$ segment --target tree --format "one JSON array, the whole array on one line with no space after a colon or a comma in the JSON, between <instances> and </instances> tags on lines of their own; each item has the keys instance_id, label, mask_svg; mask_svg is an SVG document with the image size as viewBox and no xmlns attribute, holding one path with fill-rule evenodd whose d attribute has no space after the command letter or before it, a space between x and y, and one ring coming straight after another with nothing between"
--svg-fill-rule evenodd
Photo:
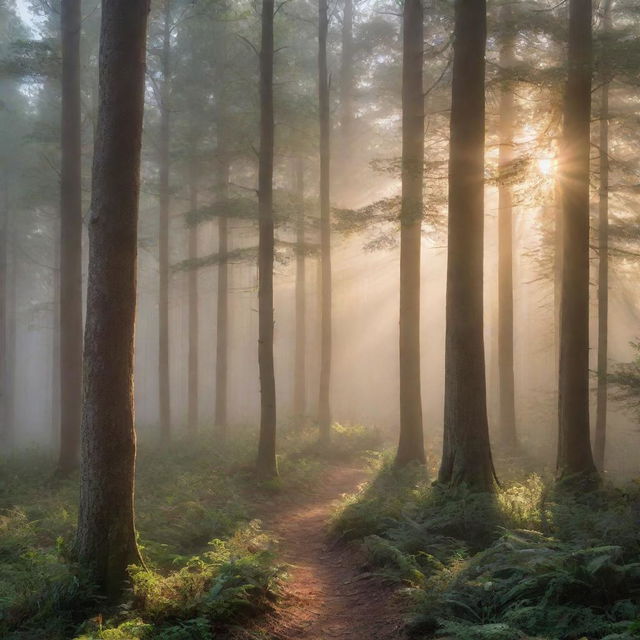
<instances>
[{"instance_id":1,"label":"tree","mask_svg":"<svg viewBox=\"0 0 640 640\"><path fill-rule=\"evenodd\" d=\"M61 131L60 248L60 412L60 446L58 468L61 473L67 473L78 466L80 427L82 408L82 197L81 170L81 89L80 66L81 0L61 0L60 25L62 41L62 108Z\"/></svg>"},{"instance_id":2,"label":"tree","mask_svg":"<svg viewBox=\"0 0 640 640\"><path fill-rule=\"evenodd\" d=\"M94 152L92 201L89 228L90 247L84 356L84 394L81 447L81 491L75 547L78 559L96 585L112 600L121 594L128 564L141 561L136 542L134 519L135 430L134 424L133 373L136 296L137 235L140 157L144 95L146 31L150 0L103 0L99 63L99 104Z\"/></svg>"},{"instance_id":3,"label":"tree","mask_svg":"<svg viewBox=\"0 0 640 640\"><path fill-rule=\"evenodd\" d=\"M403 16L402 127L402 197L400 218L401 228L400 271L400 336L399 340L400 374L400 434L396 463L402 465L415 461L425 463L422 416L420 360L420 317L421 237L423 210L424 138L423 51L424 47L423 36L424 24L422 0L405 0Z\"/></svg>"},{"instance_id":4,"label":"tree","mask_svg":"<svg viewBox=\"0 0 640 640\"><path fill-rule=\"evenodd\" d=\"M273 347L274 325L273 290L274 238L273 192L274 138L273 70L274 62L274 0L263 0L262 7L260 65L260 138L258 191L259 241L258 267L259 271L259 343L258 347L261 401L260 429L257 464L258 474L263 477L277 476L276 447L276 396Z\"/></svg>"},{"instance_id":5,"label":"tree","mask_svg":"<svg viewBox=\"0 0 640 640\"><path fill-rule=\"evenodd\" d=\"M597 409L595 435L595 462L598 469L604 471L607 422L608 360L608 314L609 298L608 294L609 248L609 178L610 171L609 150L609 86L611 81L608 54L605 46L602 56L602 82L600 112L600 175L599 198L598 247L598 320ZM605 0L603 8L603 30L605 35L611 31L611 10L612 0Z\"/></svg>"},{"instance_id":6,"label":"tree","mask_svg":"<svg viewBox=\"0 0 640 640\"><path fill-rule=\"evenodd\" d=\"M503 445L512 448L517 445L514 381L513 258L513 195L508 179L514 160L514 131L515 127L514 96L512 83L508 80L502 83L500 94L499 168L500 174L498 215L499 291L498 338L500 418L500 436ZM503 72L508 72L515 64L515 37L512 24L512 12L511 5L505 3L500 9L500 22L504 30L500 48L500 67Z\"/></svg>"},{"instance_id":7,"label":"tree","mask_svg":"<svg viewBox=\"0 0 640 640\"><path fill-rule=\"evenodd\" d=\"M445 387L444 437L443 456L439 476L441 482L451 485L466 484L475 490L490 491L494 485L494 474L488 428L483 327L484 146L485 138L485 82L486 0L457 0L455 8L454 54L452 72L452 95L450 131L448 253L446 307Z\"/></svg>"},{"instance_id":8,"label":"tree","mask_svg":"<svg viewBox=\"0 0 640 640\"><path fill-rule=\"evenodd\" d=\"M589 190L592 63L592 0L569 0L568 73L565 98L562 146L560 157L560 181L563 224L562 261L562 283L560 321L559 419L557 470L558 478L595 476L596 472L591 449L589 422Z\"/></svg>"},{"instance_id":9,"label":"tree","mask_svg":"<svg viewBox=\"0 0 640 640\"><path fill-rule=\"evenodd\" d=\"M320 241L321 296L321 327L320 372L318 418L321 442L327 445L330 440L331 424L330 392L332 349L332 294L331 271L331 222L330 199L330 111L329 78L327 66L327 44L328 22L327 0L319 0L318 63L318 74L320 141Z\"/></svg>"},{"instance_id":10,"label":"tree","mask_svg":"<svg viewBox=\"0 0 640 640\"><path fill-rule=\"evenodd\" d=\"M298 210L296 218L296 265L295 288L295 342L294 365L294 391L293 414L296 419L302 419L306 413L306 267L305 244L305 218L304 197L305 193L304 178L304 161L298 157L295 162L294 174L295 182L295 192L297 199Z\"/></svg>"},{"instance_id":11,"label":"tree","mask_svg":"<svg viewBox=\"0 0 640 640\"><path fill-rule=\"evenodd\" d=\"M193 432L197 429L199 418L199 400L198 396L199 380L199 315L198 292L198 270L190 269L187 277L188 299L188 428ZM198 159L197 133L193 132L191 141L192 145L192 155L190 159L189 176L189 199L191 211L196 211L198 207L199 185L199 175L200 171ZM188 259L194 261L198 259L198 228L195 224L188 229Z\"/></svg>"},{"instance_id":12,"label":"tree","mask_svg":"<svg viewBox=\"0 0 640 640\"><path fill-rule=\"evenodd\" d=\"M172 28L171 19L171 0L164 0L163 11L164 24L163 29L162 49L160 54L161 80L160 99L159 176L160 181L159 188L159 310L158 317L159 327L158 342L159 364L159 375L158 380L160 433L165 444L171 437L171 423L169 333L169 227L170 205L170 137L171 133L170 112L171 33Z\"/></svg>"}]
</instances>

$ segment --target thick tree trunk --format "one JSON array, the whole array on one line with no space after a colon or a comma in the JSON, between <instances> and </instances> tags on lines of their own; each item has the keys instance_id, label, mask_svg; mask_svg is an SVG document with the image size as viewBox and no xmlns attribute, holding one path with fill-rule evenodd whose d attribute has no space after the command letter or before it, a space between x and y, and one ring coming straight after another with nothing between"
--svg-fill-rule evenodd
<instances>
[{"instance_id":1,"label":"thick tree trunk","mask_svg":"<svg viewBox=\"0 0 640 640\"><path fill-rule=\"evenodd\" d=\"M7 286L9 263L9 212L8 179L6 172L1 172L0 177L0 377L0 449L4 454L9 450L12 444L12 428L7 419L8 391L8 346L7 342L8 324Z\"/></svg>"},{"instance_id":2,"label":"thick tree trunk","mask_svg":"<svg viewBox=\"0 0 640 640\"><path fill-rule=\"evenodd\" d=\"M218 219L218 252L221 259L218 268L217 299L216 350L216 389L215 422L220 445L224 445L227 435L228 418L227 411L228 389L228 292L229 284L228 265L226 257L228 252L228 218L222 214ZM228 156L225 149L221 149L218 158L218 179L217 197L225 201L228 197L228 190L230 169ZM224 120L220 120L220 128L224 127Z\"/></svg>"},{"instance_id":3,"label":"thick tree trunk","mask_svg":"<svg viewBox=\"0 0 640 640\"><path fill-rule=\"evenodd\" d=\"M563 217L563 261L560 329L559 434L557 473L560 478L579 475L595 475L596 471L591 451L589 421L589 182L592 52L592 0L570 0L568 71L564 113L564 126L560 170Z\"/></svg>"},{"instance_id":4,"label":"thick tree trunk","mask_svg":"<svg viewBox=\"0 0 640 640\"><path fill-rule=\"evenodd\" d=\"M298 207L296 223L296 243L297 247L296 258L295 303L295 343L294 366L294 392L293 413L296 420L302 421L306 414L306 266L305 243L304 178L304 161L299 157L295 164L295 190Z\"/></svg>"},{"instance_id":5,"label":"thick tree trunk","mask_svg":"<svg viewBox=\"0 0 640 640\"><path fill-rule=\"evenodd\" d=\"M330 126L329 81L327 65L327 43L328 23L327 0L319 0L319 46L318 61L319 85L320 154L320 222L321 266L321 333L320 374L318 416L320 441L326 445L330 442L331 424L330 390L332 351L332 293L331 270L331 229L330 192Z\"/></svg>"},{"instance_id":6,"label":"thick tree trunk","mask_svg":"<svg viewBox=\"0 0 640 640\"><path fill-rule=\"evenodd\" d=\"M600 115L600 178L599 201L599 223L598 227L599 243L598 304L598 358L597 413L595 435L595 462L599 470L604 471L605 459L607 420L608 332L608 270L609 200L609 93L610 73L605 47L603 62L603 82ZM604 5L603 28L605 34L611 30L611 0L606 0Z\"/></svg>"},{"instance_id":7,"label":"thick tree trunk","mask_svg":"<svg viewBox=\"0 0 640 640\"><path fill-rule=\"evenodd\" d=\"M198 282L199 276L198 269L190 269L187 276L188 300L188 427L191 434L198 430L199 418L199 311ZM194 154L191 160L189 175L189 189L190 211L196 211L198 206L199 170L197 149L194 145ZM188 232L188 260L196 260L198 256L198 225L192 225Z\"/></svg>"},{"instance_id":8,"label":"thick tree trunk","mask_svg":"<svg viewBox=\"0 0 640 640\"><path fill-rule=\"evenodd\" d=\"M165 445L171 438L170 364L169 345L169 225L170 203L170 76L171 54L171 0L164 0L164 22L163 45L161 55L162 83L160 106L159 173L159 311L158 315L159 325L159 364L158 379L160 435Z\"/></svg>"},{"instance_id":9,"label":"thick tree trunk","mask_svg":"<svg viewBox=\"0 0 640 640\"><path fill-rule=\"evenodd\" d=\"M99 64L99 107L94 151L92 204L89 225L90 246L84 360L84 398L82 423L81 490L76 545L78 559L96 585L111 599L118 599L124 584L128 564L141 561L135 537L134 512L135 435L134 420L133 380L139 178L144 92L146 29L150 0L103 0Z\"/></svg>"},{"instance_id":10,"label":"thick tree trunk","mask_svg":"<svg viewBox=\"0 0 640 640\"><path fill-rule=\"evenodd\" d=\"M272 477L277 475L276 451L276 397L273 344L274 336L273 283L274 248L273 191L274 131L273 71L274 55L274 0L263 0L262 15L260 63L260 87L261 107L260 130L259 179L259 256L258 260L259 272L259 347L258 351L261 393L261 413L257 468L258 474L262 477Z\"/></svg>"},{"instance_id":11,"label":"thick tree trunk","mask_svg":"<svg viewBox=\"0 0 640 640\"><path fill-rule=\"evenodd\" d=\"M446 323L444 446L439 478L441 482L452 485L466 484L475 490L490 491L494 488L494 474L488 429L483 321L484 176L486 0L458 0L456 4L451 120L449 175L449 213Z\"/></svg>"},{"instance_id":12,"label":"thick tree trunk","mask_svg":"<svg viewBox=\"0 0 640 640\"><path fill-rule=\"evenodd\" d=\"M60 445L58 467L59 473L67 473L78 466L82 395L82 202L81 179L81 97L80 72L81 0L62 0L61 8L62 64L61 178L60 241L61 245L60 260L60 378L61 388Z\"/></svg>"},{"instance_id":13,"label":"thick tree trunk","mask_svg":"<svg viewBox=\"0 0 640 640\"><path fill-rule=\"evenodd\" d=\"M517 435L515 410L513 298L513 204L512 189L506 179L514 159L513 151L515 119L513 86L510 81L503 81L500 98L500 133L499 162L501 177L499 188L498 236L499 254L499 303L498 336L500 420L500 436L502 444L510 448L517 447ZM515 39L511 25L512 13L510 5L506 4L500 10L500 20L510 32L503 37L500 50L500 68L508 71L515 63Z\"/></svg>"},{"instance_id":14,"label":"thick tree trunk","mask_svg":"<svg viewBox=\"0 0 640 640\"><path fill-rule=\"evenodd\" d=\"M420 344L421 238L423 210L424 136L423 57L423 26L424 22L422 0L405 0L403 20L403 70L402 103L403 116L402 127L403 144L402 151L402 201L400 218L401 226L399 348L400 394L400 435L396 463L402 465L414 462L425 463L423 432L420 365L421 359Z\"/></svg>"}]
</instances>

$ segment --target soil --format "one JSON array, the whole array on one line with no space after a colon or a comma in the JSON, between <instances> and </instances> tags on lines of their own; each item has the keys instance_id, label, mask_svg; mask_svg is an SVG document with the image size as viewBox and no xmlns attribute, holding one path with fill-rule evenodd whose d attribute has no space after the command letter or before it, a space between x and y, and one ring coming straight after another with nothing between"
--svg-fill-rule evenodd
<instances>
[{"instance_id":1,"label":"soil","mask_svg":"<svg viewBox=\"0 0 640 640\"><path fill-rule=\"evenodd\" d=\"M289 566L286 593L274 611L254 629L258 636L278 640L397 640L404 638L402 609L395 594L395 588L378 577L363 571L363 563L353 548L330 539L327 532L327 524L336 502L345 494L354 492L369 475L363 468L331 467L316 488L301 500L287 503L276 500L270 505L270 513L263 519L265 528L278 538L280 556Z\"/></svg>"}]
</instances>

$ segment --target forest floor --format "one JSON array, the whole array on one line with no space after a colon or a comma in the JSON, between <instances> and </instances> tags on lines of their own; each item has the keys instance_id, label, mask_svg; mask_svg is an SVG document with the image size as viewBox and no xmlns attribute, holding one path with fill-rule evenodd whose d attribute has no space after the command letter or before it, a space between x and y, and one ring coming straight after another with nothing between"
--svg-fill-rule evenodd
<instances>
[{"instance_id":1,"label":"forest floor","mask_svg":"<svg viewBox=\"0 0 640 640\"><path fill-rule=\"evenodd\" d=\"M275 535L279 545L279 556L289 567L289 578L284 596L274 611L253 629L264 636L279 640L395 640L404 637L402 607L398 606L394 587L373 574L362 571L363 562L354 549L329 537L328 524L337 501L346 494L355 492L359 485L369 478L370 473L362 467L329 466L313 489L296 498L286 495L276 500L263 515L264 528Z\"/></svg>"}]
</instances>

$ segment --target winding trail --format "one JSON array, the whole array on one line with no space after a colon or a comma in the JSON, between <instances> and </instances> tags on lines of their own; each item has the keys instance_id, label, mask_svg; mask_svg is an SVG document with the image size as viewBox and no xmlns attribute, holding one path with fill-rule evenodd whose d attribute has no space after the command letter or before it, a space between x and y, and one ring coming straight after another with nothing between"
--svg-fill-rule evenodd
<instances>
[{"instance_id":1,"label":"winding trail","mask_svg":"<svg viewBox=\"0 0 640 640\"><path fill-rule=\"evenodd\" d=\"M353 550L342 544L332 544L328 538L326 525L335 504L344 494L353 492L369 475L362 468L329 467L314 490L294 502L274 501L269 514L264 517L265 529L273 532L279 541L280 556L289 566L290 577L285 596L275 610L256 630L265 637L275 640L399 640L404 637L402 630L402 615L392 587L376 577L361 571Z\"/></svg>"}]
</instances>

